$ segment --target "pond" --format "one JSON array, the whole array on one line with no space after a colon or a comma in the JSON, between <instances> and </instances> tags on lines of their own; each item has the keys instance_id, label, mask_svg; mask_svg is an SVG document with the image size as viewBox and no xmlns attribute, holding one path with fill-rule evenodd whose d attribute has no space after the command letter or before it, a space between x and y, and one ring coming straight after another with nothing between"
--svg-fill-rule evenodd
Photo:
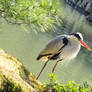
<instances>
[{"instance_id":1,"label":"pond","mask_svg":"<svg viewBox=\"0 0 92 92\"><path fill-rule=\"evenodd\" d=\"M36 58L39 53L45 46L48 42L48 41L52 39L56 36L61 34L70 33L77 31L81 32L83 34L85 42L92 48L92 26L88 24L83 16L79 14L75 11L74 11L69 7L64 7L65 13L64 11L64 16L66 16L66 20L68 21L65 25L66 29L65 27L62 31L59 27L55 32L40 33L42 32L40 32L36 33L29 28L24 28L26 27L16 25L12 25L8 24L2 19L0 29L0 48L4 49L6 52L12 55L20 60L26 67L30 72L36 75L39 73L44 63L45 62L38 62L36 59ZM57 68L56 69L55 74L57 75L58 79L58 80L67 82L69 80L81 81L85 81L86 80L91 82L92 78L92 52L88 52L84 47L82 47L78 55L74 60L67 62L66 62L62 64L62 62L58 64ZM51 70L53 66L55 63L55 61L50 61L43 72L39 79L39 80L43 82L49 78L49 73L51 73Z\"/></svg>"}]
</instances>

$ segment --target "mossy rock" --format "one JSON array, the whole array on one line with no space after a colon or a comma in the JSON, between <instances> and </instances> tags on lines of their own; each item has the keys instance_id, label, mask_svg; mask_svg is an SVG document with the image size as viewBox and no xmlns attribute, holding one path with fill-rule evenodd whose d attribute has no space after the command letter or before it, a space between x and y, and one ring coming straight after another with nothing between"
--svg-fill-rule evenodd
<instances>
[{"instance_id":1,"label":"mossy rock","mask_svg":"<svg viewBox=\"0 0 92 92\"><path fill-rule=\"evenodd\" d=\"M36 80L35 76L29 72L28 71L21 62L17 59L10 55L5 52L3 51L5 50L0 49L0 92L42 92L44 87L38 80Z\"/></svg>"}]
</instances>

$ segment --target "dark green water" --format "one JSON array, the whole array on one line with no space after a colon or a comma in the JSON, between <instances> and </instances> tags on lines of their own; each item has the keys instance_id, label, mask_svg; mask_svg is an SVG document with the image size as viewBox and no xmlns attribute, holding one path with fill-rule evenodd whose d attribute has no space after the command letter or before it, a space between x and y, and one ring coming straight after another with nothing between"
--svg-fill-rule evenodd
<instances>
[{"instance_id":1,"label":"dark green water","mask_svg":"<svg viewBox=\"0 0 92 92\"><path fill-rule=\"evenodd\" d=\"M36 58L39 53L44 47L50 39L55 38L53 37L59 34L61 34L68 33L78 31L82 32L84 37L85 42L92 48L92 27L88 25L83 16L80 15L74 11L68 10L65 7L65 11L67 11L64 13L68 22L66 25L66 28L68 29L61 30L57 30L57 32L53 32L49 34L49 32L47 33L42 33L40 32L37 34L30 29L26 30L23 26L21 27L20 27L16 25L11 25L7 24L4 20L1 21L2 23L0 27L0 48L2 48L7 52L20 60L26 67L29 71L36 75L39 73L44 63L45 62L38 62L37 63ZM79 81L84 81L86 80L91 82L92 78L92 52L88 52L83 46L79 53L77 57L73 60L68 62L63 63L65 64L59 63L56 69L55 73L60 81L64 81L73 80L81 82ZM39 79L39 80L44 81L48 79L49 77L49 73L51 73L51 70L53 66L55 63L55 61L50 61L43 72ZM72 26L68 25L71 24ZM78 20L79 18L79 22Z\"/></svg>"}]
</instances>

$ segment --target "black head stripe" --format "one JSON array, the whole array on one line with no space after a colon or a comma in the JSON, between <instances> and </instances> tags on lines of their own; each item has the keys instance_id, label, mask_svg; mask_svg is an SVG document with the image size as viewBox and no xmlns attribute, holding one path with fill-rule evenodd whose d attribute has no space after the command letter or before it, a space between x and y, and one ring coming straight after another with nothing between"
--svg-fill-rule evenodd
<instances>
[{"instance_id":1,"label":"black head stripe","mask_svg":"<svg viewBox=\"0 0 92 92\"><path fill-rule=\"evenodd\" d=\"M81 40L81 38L78 34L74 34L74 36L80 40Z\"/></svg>"},{"instance_id":2,"label":"black head stripe","mask_svg":"<svg viewBox=\"0 0 92 92\"><path fill-rule=\"evenodd\" d=\"M73 33L69 35L73 35L79 40L81 40L81 36L80 38L79 34L75 33Z\"/></svg>"}]
</instances>

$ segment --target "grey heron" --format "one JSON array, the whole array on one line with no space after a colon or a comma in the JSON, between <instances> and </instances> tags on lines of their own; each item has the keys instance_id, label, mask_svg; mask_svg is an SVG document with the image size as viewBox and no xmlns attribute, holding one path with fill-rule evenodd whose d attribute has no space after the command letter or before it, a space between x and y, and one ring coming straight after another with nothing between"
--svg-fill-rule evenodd
<instances>
[{"instance_id":1,"label":"grey heron","mask_svg":"<svg viewBox=\"0 0 92 92\"><path fill-rule=\"evenodd\" d=\"M50 41L48 43L44 49L40 52L37 58L37 60L41 61L45 61L45 63L41 70L36 79L38 79L40 75L49 61L50 60L56 60L56 63L52 69L52 73L53 73L59 61L64 60L70 60L76 57L80 49L81 45L88 49L90 52L91 50L86 44L83 40L83 37L81 33L79 32L75 32L77 33L73 33L68 35L61 35L56 37Z\"/></svg>"}]
</instances>

